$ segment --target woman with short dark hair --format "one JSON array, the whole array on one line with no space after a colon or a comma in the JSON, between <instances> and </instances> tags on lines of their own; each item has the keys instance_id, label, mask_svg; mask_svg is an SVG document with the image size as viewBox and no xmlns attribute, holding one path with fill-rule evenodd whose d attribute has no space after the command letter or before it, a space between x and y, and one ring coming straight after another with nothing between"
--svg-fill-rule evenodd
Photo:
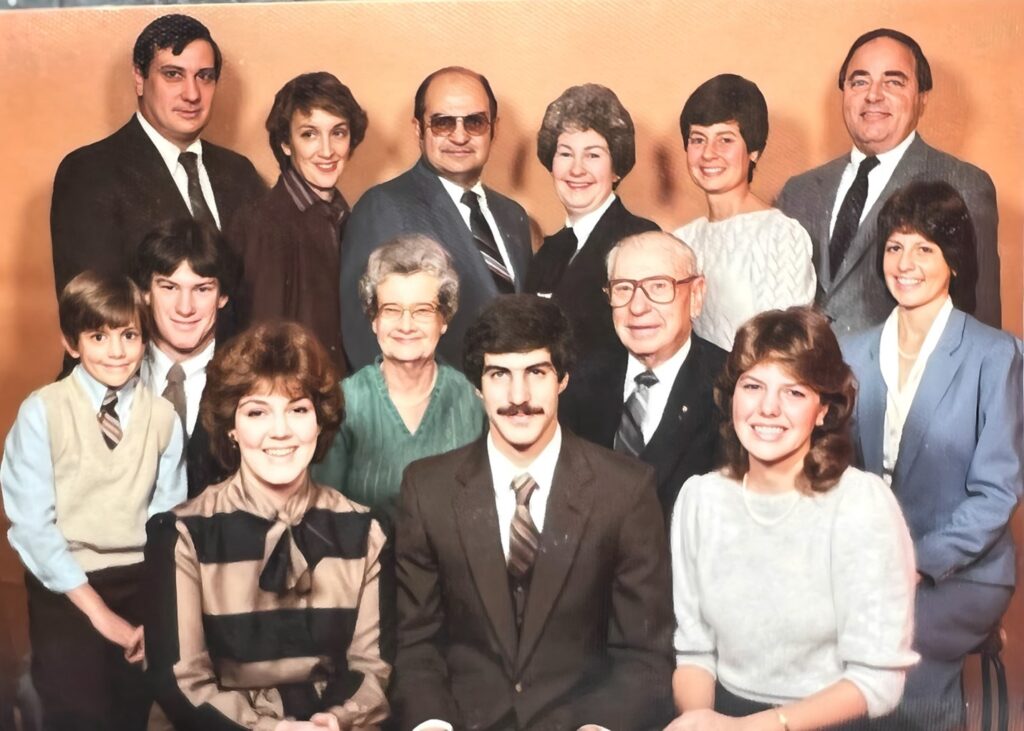
<instances>
[{"instance_id":1,"label":"woman with short dark hair","mask_svg":"<svg viewBox=\"0 0 1024 731\"><path fill-rule=\"evenodd\" d=\"M701 313L694 321L694 331L725 350L731 349L736 329L751 316L769 309L813 303L816 284L810 237L800 224L758 198L750 189L754 169L766 146L768 131L767 103L755 83L734 74L721 74L701 84L687 99L679 119L690 179L704 192L709 215L693 220L674 232L694 249L709 293Z\"/></svg>"},{"instance_id":2,"label":"woman with short dark hair","mask_svg":"<svg viewBox=\"0 0 1024 731\"><path fill-rule=\"evenodd\" d=\"M623 347L615 334L610 311L602 290L607 280L605 258L613 245L626 236L659 229L657 224L629 213L614 191L635 164L635 130L629 114L611 89L595 84L586 84L568 88L549 105L537 136L537 155L543 165L551 172L556 193L566 213L566 227L546 239L532 260L525 284L525 291L552 297L570 317L581 362L584 366L589 355Z\"/></svg>"},{"instance_id":3,"label":"woman with short dark hair","mask_svg":"<svg viewBox=\"0 0 1024 731\"><path fill-rule=\"evenodd\" d=\"M918 581L914 647L923 659L910 673L897 721L900 726L940 730L963 727L964 705L959 681L965 657L995 630L1011 598L1016 580L1015 548L1009 521L1020 499L1024 477L1024 406L1021 351L1016 339L965 314L973 308L977 275L974 226L962 196L946 182L918 181L901 188L888 199L878 217L878 266L897 305L883 324L843 340L843 349L861 389L854 419L858 462L889 483L907 518L916 551Z\"/></svg>"},{"instance_id":4,"label":"woman with short dark hair","mask_svg":"<svg viewBox=\"0 0 1024 731\"><path fill-rule=\"evenodd\" d=\"M880 478L849 466L853 452L847 426L854 406L855 382L826 319L807 307L761 313L740 327L714 396L722 413L726 460L722 470L687 480L676 502L670 534L676 619L674 694L680 715L668 729L862 728L862 715L881 716L897 706L906 671L917 659L910 647L914 586L912 545L896 499Z\"/></svg>"},{"instance_id":5,"label":"woman with short dark hair","mask_svg":"<svg viewBox=\"0 0 1024 731\"><path fill-rule=\"evenodd\" d=\"M278 92L266 122L270 145L282 172L274 188L234 217L227 239L242 260L243 275L237 303L242 327L269 319L280 318L296 321L311 329L328 350L336 367L344 374L347 370L341 335L339 292L340 240L350 208L336 187L349 157L366 135L367 117L348 88L327 71L296 76Z\"/></svg>"},{"instance_id":6,"label":"woman with short dark hair","mask_svg":"<svg viewBox=\"0 0 1024 731\"><path fill-rule=\"evenodd\" d=\"M285 731L316 727L334 729L372 726L387 718L385 691L391 667L381 658L380 615L382 530L365 508L310 480L309 463L324 453L343 416L343 397L329 355L311 333L293 322L258 324L221 348L211 362L200 415L216 456L234 475L173 511L155 516L148 525L146 560L149 612L146 622L148 672L161 710L176 728L252 728Z\"/></svg>"}]
</instances>

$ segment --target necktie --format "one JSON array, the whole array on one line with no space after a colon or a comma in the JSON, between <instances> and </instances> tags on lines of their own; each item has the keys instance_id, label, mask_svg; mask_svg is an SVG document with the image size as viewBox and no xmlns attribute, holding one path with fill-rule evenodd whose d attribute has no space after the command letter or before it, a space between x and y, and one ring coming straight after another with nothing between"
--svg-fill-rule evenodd
<instances>
[{"instance_id":1,"label":"necktie","mask_svg":"<svg viewBox=\"0 0 1024 731\"><path fill-rule=\"evenodd\" d=\"M123 436L118 415L115 408L118 401L116 389L108 388L102 402L100 410L97 416L100 428L105 442L111 450L117 446Z\"/></svg>"},{"instance_id":2,"label":"necktie","mask_svg":"<svg viewBox=\"0 0 1024 731\"><path fill-rule=\"evenodd\" d=\"M186 399L184 386L185 378L184 370L180 363L174 363L168 372L167 377L167 384L162 394L163 398L171 402L182 424L185 433L187 434L186 411Z\"/></svg>"},{"instance_id":3,"label":"necktie","mask_svg":"<svg viewBox=\"0 0 1024 731\"><path fill-rule=\"evenodd\" d=\"M190 152L182 152L179 156L179 162L185 170L188 178L188 194L193 217L196 221L210 225L216 228L216 223L203 195L198 172L198 157L196 153Z\"/></svg>"},{"instance_id":4,"label":"necktie","mask_svg":"<svg viewBox=\"0 0 1024 731\"><path fill-rule=\"evenodd\" d=\"M515 292L512 277L504 263L492 232L482 212L477 194L471 190L466 190L460 201L470 209L470 227L475 242L493 278L499 293L507 294Z\"/></svg>"},{"instance_id":5,"label":"necktie","mask_svg":"<svg viewBox=\"0 0 1024 731\"><path fill-rule=\"evenodd\" d=\"M868 156L859 164L856 176L841 205L831 237L829 248L830 278L834 279L858 229L868 193L868 174L879 162L876 156Z\"/></svg>"},{"instance_id":6,"label":"necktie","mask_svg":"<svg viewBox=\"0 0 1024 731\"><path fill-rule=\"evenodd\" d=\"M516 496L516 509L511 523L508 568L511 575L516 579L521 580L529 574L537 553L539 542L539 533L529 512L529 499L538 485L527 472L515 477L511 484Z\"/></svg>"},{"instance_id":7,"label":"necktie","mask_svg":"<svg viewBox=\"0 0 1024 731\"><path fill-rule=\"evenodd\" d=\"M642 428L648 405L649 393L649 388L659 382L651 370L646 370L635 377L635 388L625 403L619 427L614 439L613 447L615 451L625 453L635 457L641 453L645 445Z\"/></svg>"}]
</instances>

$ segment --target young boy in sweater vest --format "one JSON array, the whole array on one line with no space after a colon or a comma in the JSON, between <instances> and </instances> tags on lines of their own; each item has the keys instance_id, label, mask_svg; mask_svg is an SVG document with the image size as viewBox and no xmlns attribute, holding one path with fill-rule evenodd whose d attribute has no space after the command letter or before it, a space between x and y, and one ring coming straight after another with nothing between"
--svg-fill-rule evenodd
<instances>
[{"instance_id":1,"label":"young boy in sweater vest","mask_svg":"<svg viewBox=\"0 0 1024 731\"><path fill-rule=\"evenodd\" d=\"M5 511L12 525L7 537L26 567L33 681L42 701L46 729L144 729L150 703L140 668L144 653L139 590L147 518L174 507L185 498L182 427L171 404L138 385L138 373L148 333L148 314L138 288L126 277L105 278L86 271L69 282L59 300L59 318L66 351L79 362L68 377L35 391L23 403L6 441L0 475Z\"/></svg>"}]
</instances>

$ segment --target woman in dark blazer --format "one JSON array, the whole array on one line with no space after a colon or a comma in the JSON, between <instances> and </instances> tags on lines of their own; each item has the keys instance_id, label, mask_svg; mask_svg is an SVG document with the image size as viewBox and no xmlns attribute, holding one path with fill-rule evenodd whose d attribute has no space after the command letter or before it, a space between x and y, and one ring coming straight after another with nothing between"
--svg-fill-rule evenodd
<instances>
[{"instance_id":1,"label":"woman in dark blazer","mask_svg":"<svg viewBox=\"0 0 1024 731\"><path fill-rule=\"evenodd\" d=\"M879 264L887 286L898 304L884 324L844 340L843 351L859 382L855 429L858 458L865 469L884 476L900 503L914 539L919 582L915 615L915 648L923 657L909 674L896 725L937 731L963 725L963 702L959 679L965 656L999 624L1015 585L1015 551L1009 521L1021 495L1024 440L1021 350L1013 336L985 325L965 313L973 310L977 272L974 227L960 193L946 183L921 181L902 188L888 200L879 217Z\"/></svg>"},{"instance_id":2,"label":"woman in dark blazer","mask_svg":"<svg viewBox=\"0 0 1024 731\"><path fill-rule=\"evenodd\" d=\"M567 313L574 329L581 367L585 368L589 355L608 350L617 351L623 348L614 331L610 308L602 290L607 280L605 258L613 245L626 236L660 229L654 222L632 215L613 192L635 163L635 131L630 115L611 89L595 84L571 87L548 106L538 136L537 151L539 159L552 174L556 193L566 212L566 227L546 239L533 259L526 279L525 290L554 298Z\"/></svg>"},{"instance_id":3,"label":"woman in dark blazer","mask_svg":"<svg viewBox=\"0 0 1024 731\"><path fill-rule=\"evenodd\" d=\"M310 329L327 349L342 376L347 372L341 336L339 294L339 258L341 234L350 209L336 186L349 157L365 136L368 118L347 87L328 72L314 72L295 77L278 92L266 122L270 145L282 171L275 187L234 218L227 238L241 259L244 270L238 296L239 317L243 328L261 321L279 318L296 321Z\"/></svg>"}]
</instances>

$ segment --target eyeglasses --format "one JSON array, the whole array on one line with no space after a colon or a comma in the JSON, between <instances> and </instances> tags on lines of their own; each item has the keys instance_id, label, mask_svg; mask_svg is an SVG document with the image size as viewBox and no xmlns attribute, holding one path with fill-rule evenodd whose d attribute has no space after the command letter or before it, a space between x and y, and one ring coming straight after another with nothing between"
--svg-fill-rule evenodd
<instances>
[{"instance_id":1,"label":"eyeglasses","mask_svg":"<svg viewBox=\"0 0 1024 731\"><path fill-rule=\"evenodd\" d=\"M422 323L431 322L440 309L436 303L419 303L404 307L397 304L389 303L381 305L378 309L377 316L384 321L395 321L400 320L407 311L413 320Z\"/></svg>"},{"instance_id":2,"label":"eyeglasses","mask_svg":"<svg viewBox=\"0 0 1024 731\"><path fill-rule=\"evenodd\" d=\"M688 284L702 276L693 275L682 279L675 279L669 276L653 276L641 280L623 279L614 279L609 281L607 286L603 289L612 308L624 307L631 303L637 289L642 290L648 299L654 304L668 304L675 301L677 286Z\"/></svg>"},{"instance_id":3,"label":"eyeglasses","mask_svg":"<svg viewBox=\"0 0 1024 731\"><path fill-rule=\"evenodd\" d=\"M479 112L463 116L443 115L434 115L427 122L432 134L439 137L448 136L456 131L458 121L462 120L464 130L470 136L481 136L487 133L491 125L486 113Z\"/></svg>"}]
</instances>

